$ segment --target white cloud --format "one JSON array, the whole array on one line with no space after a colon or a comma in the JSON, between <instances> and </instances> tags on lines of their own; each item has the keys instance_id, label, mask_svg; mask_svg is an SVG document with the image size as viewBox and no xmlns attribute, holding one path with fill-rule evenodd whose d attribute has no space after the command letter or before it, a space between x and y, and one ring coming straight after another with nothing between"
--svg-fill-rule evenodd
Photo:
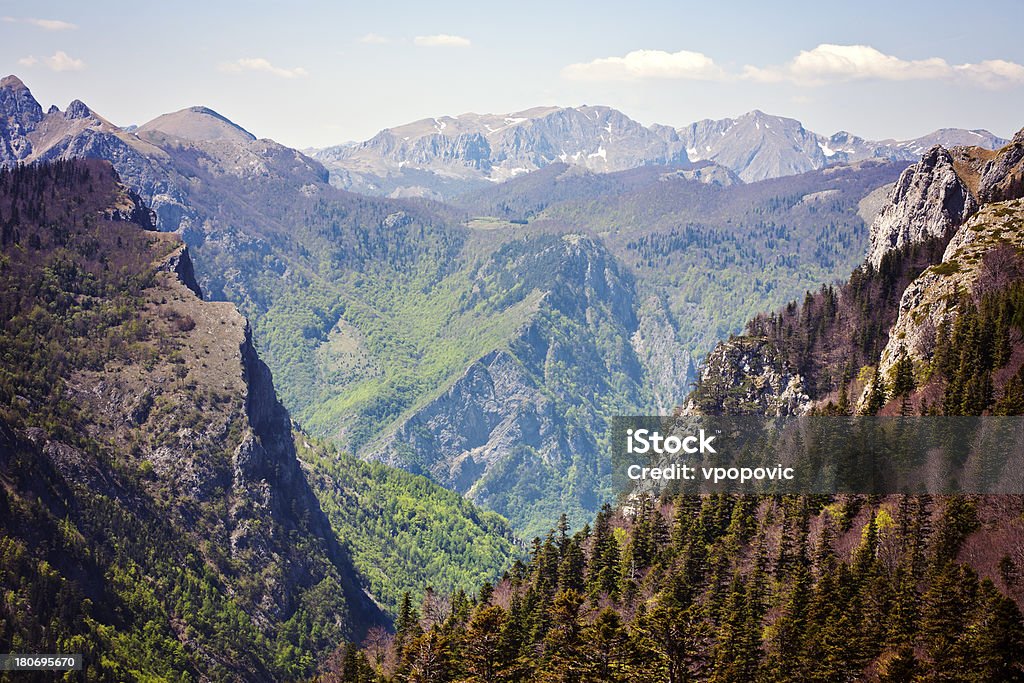
<instances>
[{"instance_id":1,"label":"white cloud","mask_svg":"<svg viewBox=\"0 0 1024 683\"><path fill-rule=\"evenodd\" d=\"M82 71L85 67L85 63L80 59L73 58L63 51L57 51L52 56L48 57L43 60L47 67L54 71Z\"/></svg>"},{"instance_id":2,"label":"white cloud","mask_svg":"<svg viewBox=\"0 0 1024 683\"><path fill-rule=\"evenodd\" d=\"M241 58L233 62L220 64L220 70L229 73L238 73L247 71L268 73L278 77L290 79L308 76L308 72L303 67L288 68L278 67L274 65L268 60L264 58Z\"/></svg>"},{"instance_id":3,"label":"white cloud","mask_svg":"<svg viewBox=\"0 0 1024 683\"><path fill-rule=\"evenodd\" d=\"M83 60L70 57L65 51L57 51L50 57L39 58L33 55L26 56L16 60L20 66L31 67L42 64L51 70L56 72L71 71L81 71L87 66Z\"/></svg>"},{"instance_id":4,"label":"white cloud","mask_svg":"<svg viewBox=\"0 0 1024 683\"><path fill-rule=\"evenodd\" d=\"M1024 85L1024 65L1000 59L987 60L976 63L952 64L939 57L910 60L886 54L868 45L847 45L821 44L814 48L802 51L786 64L779 66L745 66L740 70L727 70L716 64L712 58L701 53L684 50L672 53L659 50L635 50L622 57L608 57L567 65L561 72L564 78L583 81L631 81L651 79L701 80L710 81L750 80L768 83L787 82L802 86L815 86L835 82L862 80L908 81L917 80L944 80L956 83L992 88Z\"/></svg>"},{"instance_id":5,"label":"white cloud","mask_svg":"<svg viewBox=\"0 0 1024 683\"><path fill-rule=\"evenodd\" d=\"M8 16L4 16L1 20L7 23L25 23L50 31L54 31L73 30L79 27L72 23L60 20L36 18L19 18Z\"/></svg>"},{"instance_id":6,"label":"white cloud","mask_svg":"<svg viewBox=\"0 0 1024 683\"><path fill-rule=\"evenodd\" d=\"M742 77L763 82L778 82L787 81L802 85L814 86L836 81L867 80L907 81L916 80L954 80L989 87L996 87L1024 83L1024 66L1002 60L989 60L974 64L951 65L944 59L938 57L916 60L907 60L884 53L870 46L822 44L810 50L802 51L786 65L765 67L745 66Z\"/></svg>"},{"instance_id":7,"label":"white cloud","mask_svg":"<svg viewBox=\"0 0 1024 683\"><path fill-rule=\"evenodd\" d=\"M413 41L416 46L425 47L471 47L471 41L467 38L461 36L445 34L438 34L426 36L416 36Z\"/></svg>"},{"instance_id":8,"label":"white cloud","mask_svg":"<svg viewBox=\"0 0 1024 683\"><path fill-rule=\"evenodd\" d=\"M358 42L365 44L388 44L392 41L388 37L371 32L359 38Z\"/></svg>"},{"instance_id":9,"label":"white cloud","mask_svg":"<svg viewBox=\"0 0 1024 683\"><path fill-rule=\"evenodd\" d=\"M661 79L723 80L728 77L725 71L715 64L713 60L702 53L683 50L673 53L657 50L635 50L622 57L613 57L601 58L588 62L571 64L562 70L563 77L573 80L597 81L606 80L622 81L627 80Z\"/></svg>"},{"instance_id":10,"label":"white cloud","mask_svg":"<svg viewBox=\"0 0 1024 683\"><path fill-rule=\"evenodd\" d=\"M976 64L965 64L952 67L957 75L987 87L1000 87L1024 83L1024 65L999 59L995 60L985 60Z\"/></svg>"}]
</instances>

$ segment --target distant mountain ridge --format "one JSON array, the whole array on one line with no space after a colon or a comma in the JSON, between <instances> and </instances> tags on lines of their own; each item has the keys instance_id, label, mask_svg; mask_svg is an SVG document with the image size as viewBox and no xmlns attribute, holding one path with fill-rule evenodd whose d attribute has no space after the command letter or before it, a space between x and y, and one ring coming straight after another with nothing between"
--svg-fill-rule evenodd
<instances>
[{"instance_id":1,"label":"distant mountain ridge","mask_svg":"<svg viewBox=\"0 0 1024 683\"><path fill-rule=\"evenodd\" d=\"M734 119L701 120L679 130L680 137L686 144L690 161L707 160L727 167L748 182L817 170L832 165L871 159L898 161L916 161L924 151L937 144L945 146L970 145L993 149L1003 146L1008 141L985 130L939 129L921 137L903 141L891 139L874 142L842 130L828 137L806 129L799 121L754 110Z\"/></svg>"},{"instance_id":2,"label":"distant mountain ridge","mask_svg":"<svg viewBox=\"0 0 1024 683\"><path fill-rule=\"evenodd\" d=\"M488 181L497 182L560 162L583 166L597 172L613 172L650 164L687 164L687 155L677 133L670 126L644 126L613 108L584 106L575 108L539 107L504 115L468 113L455 117L430 118L383 130L369 140L353 145L341 145L320 150L314 156L331 169L336 186L379 194L439 196L444 195L444 180L458 180L470 185ZM412 171L428 171L441 179L423 178Z\"/></svg>"},{"instance_id":3,"label":"distant mountain ridge","mask_svg":"<svg viewBox=\"0 0 1024 683\"><path fill-rule=\"evenodd\" d=\"M645 127L619 111L606 106L539 107L511 114L474 114L426 119L384 130L365 142L330 147L312 152L330 171L333 185L370 194L442 198L454 196L488 181L498 182L557 163L576 165L595 172L613 172L648 165L682 165L702 161L714 162L750 182L807 172L833 165L871 159L912 162L933 145L975 145L994 150L1008 142L986 130L940 129L915 139L871 141L842 130L828 137L806 129L800 121L755 110L736 118L700 120L678 129L656 124Z\"/></svg>"}]
</instances>

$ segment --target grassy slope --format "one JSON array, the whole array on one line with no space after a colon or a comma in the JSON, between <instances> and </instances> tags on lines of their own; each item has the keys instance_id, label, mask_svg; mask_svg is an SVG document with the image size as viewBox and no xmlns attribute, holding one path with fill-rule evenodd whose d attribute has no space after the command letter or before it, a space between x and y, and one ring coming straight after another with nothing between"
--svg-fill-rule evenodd
<instances>
[{"instance_id":1,"label":"grassy slope","mask_svg":"<svg viewBox=\"0 0 1024 683\"><path fill-rule=\"evenodd\" d=\"M497 514L480 510L456 493L444 489L422 477L376 463L366 463L310 437L296 435L297 450L306 467L309 478L336 533L344 540L371 593L391 614L396 615L404 592L409 591L417 604L428 587L447 595L461 589L472 593L481 583L495 581L521 553L507 522Z\"/></svg>"}]
</instances>

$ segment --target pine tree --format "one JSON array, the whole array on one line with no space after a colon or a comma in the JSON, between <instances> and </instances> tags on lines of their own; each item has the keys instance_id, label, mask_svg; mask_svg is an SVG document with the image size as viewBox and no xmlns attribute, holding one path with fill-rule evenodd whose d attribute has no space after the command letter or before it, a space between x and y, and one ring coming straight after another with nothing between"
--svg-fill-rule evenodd
<instances>
[{"instance_id":1,"label":"pine tree","mask_svg":"<svg viewBox=\"0 0 1024 683\"><path fill-rule=\"evenodd\" d=\"M1024 620L1014 600L1000 594L987 579L981 586L980 614L969 636L970 665L977 681L1015 681L1024 680Z\"/></svg>"},{"instance_id":2,"label":"pine tree","mask_svg":"<svg viewBox=\"0 0 1024 683\"><path fill-rule=\"evenodd\" d=\"M558 584L559 590L573 590L582 592L585 588L585 579L586 563L585 556L579 536L575 536L568 541L558 571Z\"/></svg>"},{"instance_id":3,"label":"pine tree","mask_svg":"<svg viewBox=\"0 0 1024 683\"><path fill-rule=\"evenodd\" d=\"M941 680L966 680L971 672L970 655L967 651L967 645L961 635L967 627L967 617L973 607L977 583L976 577L969 569L948 562L937 572L924 596L922 609L921 636L925 651L929 658L928 669L933 676Z\"/></svg>"},{"instance_id":4,"label":"pine tree","mask_svg":"<svg viewBox=\"0 0 1024 683\"><path fill-rule=\"evenodd\" d=\"M887 401L887 390L885 380L877 370L874 374L865 409L866 415L876 415L885 405Z\"/></svg>"},{"instance_id":5,"label":"pine tree","mask_svg":"<svg viewBox=\"0 0 1024 683\"><path fill-rule=\"evenodd\" d=\"M586 628L584 636L587 647L590 663L587 669L586 680L614 683L629 680L629 665L631 657L631 644L628 633L618 613L607 607L598 616L594 623Z\"/></svg>"},{"instance_id":6,"label":"pine tree","mask_svg":"<svg viewBox=\"0 0 1024 683\"><path fill-rule=\"evenodd\" d=\"M893 397L902 398L900 414L905 417L910 414L910 396L915 388L915 382L912 361L907 353L905 346L901 345L898 354L898 359L894 367L893 378Z\"/></svg>"},{"instance_id":7,"label":"pine tree","mask_svg":"<svg viewBox=\"0 0 1024 683\"><path fill-rule=\"evenodd\" d=\"M551 626L544 638L544 645L537 680L561 683L581 683L589 666L588 655L583 639L584 627L582 620L583 595L575 591L562 591L556 595L550 610Z\"/></svg>"},{"instance_id":8,"label":"pine tree","mask_svg":"<svg viewBox=\"0 0 1024 683\"><path fill-rule=\"evenodd\" d=\"M728 599L724 606L716 641L714 660L714 672L711 680L715 682L742 681L755 681L758 677L761 657L760 626L758 618L753 609L753 602L747 590L746 581L738 574L733 578Z\"/></svg>"},{"instance_id":9,"label":"pine tree","mask_svg":"<svg viewBox=\"0 0 1024 683\"><path fill-rule=\"evenodd\" d=\"M498 683L511 680L511 671L514 654L504 647L505 633L508 622L508 616L502 608L494 606L484 606L472 615L466 628L462 649L462 659L467 676L466 681L478 683Z\"/></svg>"},{"instance_id":10,"label":"pine tree","mask_svg":"<svg viewBox=\"0 0 1024 683\"><path fill-rule=\"evenodd\" d=\"M395 637L396 649L401 652L404 647L413 639L420 635L421 631L419 623L419 616L412 604L412 599L410 591L404 592L400 606L398 617L395 624L396 633Z\"/></svg>"},{"instance_id":11,"label":"pine tree","mask_svg":"<svg viewBox=\"0 0 1024 683\"><path fill-rule=\"evenodd\" d=\"M453 679L457 671L457 667L452 650L452 639L438 628L432 628L409 642L405 650L405 663L400 674L400 680L406 680L410 683L444 683Z\"/></svg>"},{"instance_id":12,"label":"pine tree","mask_svg":"<svg viewBox=\"0 0 1024 683\"><path fill-rule=\"evenodd\" d=\"M591 557L588 565L587 590L594 599L601 594L606 594L613 599L617 599L619 590L620 565L621 557L619 544L615 537L611 524L612 512L610 505L605 504L599 512L595 521Z\"/></svg>"}]
</instances>

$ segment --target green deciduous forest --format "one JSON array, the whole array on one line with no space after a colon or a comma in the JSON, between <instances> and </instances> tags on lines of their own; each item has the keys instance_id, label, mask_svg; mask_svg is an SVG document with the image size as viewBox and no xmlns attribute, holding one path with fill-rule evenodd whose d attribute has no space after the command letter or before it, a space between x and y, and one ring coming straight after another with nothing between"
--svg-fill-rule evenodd
<instances>
[{"instance_id":1,"label":"green deciduous forest","mask_svg":"<svg viewBox=\"0 0 1024 683\"><path fill-rule=\"evenodd\" d=\"M525 551L520 547L507 522L495 513L479 510L457 493L442 488L425 478L377 463L366 463L308 436L297 434L298 455L307 466L310 482L338 537L344 540L371 593L392 614L398 614L404 593L409 593L418 602L429 589L441 594L450 594L459 589L470 590L483 583L495 580Z\"/></svg>"}]
</instances>

